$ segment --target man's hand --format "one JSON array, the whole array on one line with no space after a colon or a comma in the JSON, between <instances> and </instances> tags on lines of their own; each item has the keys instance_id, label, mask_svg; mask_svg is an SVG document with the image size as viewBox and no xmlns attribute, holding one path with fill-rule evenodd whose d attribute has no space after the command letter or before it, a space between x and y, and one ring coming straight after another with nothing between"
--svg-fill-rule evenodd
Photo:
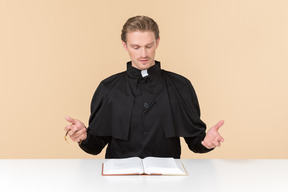
<instances>
[{"instance_id":1,"label":"man's hand","mask_svg":"<svg viewBox=\"0 0 288 192\"><path fill-rule=\"evenodd\" d=\"M221 136L218 131L220 127L224 124L224 120L221 120L215 125L211 128L210 128L206 134L206 136L202 142L202 145L206 147L207 149L211 149L216 147L220 147L221 146L221 142L224 142L224 140Z\"/></svg>"},{"instance_id":2,"label":"man's hand","mask_svg":"<svg viewBox=\"0 0 288 192\"><path fill-rule=\"evenodd\" d=\"M76 142L80 143L87 138L87 128L85 126L81 121L74 119L70 117L65 117L66 120L71 124L65 127L64 129L68 134L73 141Z\"/></svg>"}]
</instances>

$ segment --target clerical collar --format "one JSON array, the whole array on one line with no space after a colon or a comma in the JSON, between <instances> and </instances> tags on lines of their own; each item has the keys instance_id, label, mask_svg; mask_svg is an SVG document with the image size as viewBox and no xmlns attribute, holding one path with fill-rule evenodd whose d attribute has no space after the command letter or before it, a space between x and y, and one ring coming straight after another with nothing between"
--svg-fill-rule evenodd
<instances>
[{"instance_id":1,"label":"clerical collar","mask_svg":"<svg viewBox=\"0 0 288 192\"><path fill-rule=\"evenodd\" d=\"M145 77L149 75L148 72L148 70L146 68L145 70L141 70L141 73L142 77Z\"/></svg>"},{"instance_id":2,"label":"clerical collar","mask_svg":"<svg viewBox=\"0 0 288 192\"><path fill-rule=\"evenodd\" d=\"M154 65L151 67L145 70L140 70L132 66L132 62L130 61L128 62L127 63L127 72L130 77L134 77L138 78L145 77L149 75L149 76L158 71L162 71L161 70L160 62L159 61L155 61L155 65Z\"/></svg>"}]
</instances>

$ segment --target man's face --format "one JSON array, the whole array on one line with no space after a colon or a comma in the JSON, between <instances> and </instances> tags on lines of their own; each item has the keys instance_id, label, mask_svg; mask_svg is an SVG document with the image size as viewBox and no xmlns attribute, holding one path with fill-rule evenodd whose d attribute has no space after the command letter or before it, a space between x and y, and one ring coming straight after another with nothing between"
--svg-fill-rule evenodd
<instances>
[{"instance_id":1,"label":"man's face","mask_svg":"<svg viewBox=\"0 0 288 192\"><path fill-rule=\"evenodd\" d=\"M156 48L158 47L159 41L160 39L155 40L155 34L151 31L147 31L143 32L139 31L134 31L136 32L130 32L126 34L126 39L127 43L126 43L122 41L124 47L127 51L128 52L132 62L132 66L140 70L148 69L149 68L155 64L154 58L155 56Z\"/></svg>"}]
</instances>

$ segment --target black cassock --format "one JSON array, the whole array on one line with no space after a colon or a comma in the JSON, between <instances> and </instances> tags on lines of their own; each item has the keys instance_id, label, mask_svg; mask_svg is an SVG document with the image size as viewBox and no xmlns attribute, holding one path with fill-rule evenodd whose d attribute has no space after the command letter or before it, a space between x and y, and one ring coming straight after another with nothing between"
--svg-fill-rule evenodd
<instances>
[{"instance_id":1,"label":"black cassock","mask_svg":"<svg viewBox=\"0 0 288 192\"><path fill-rule=\"evenodd\" d=\"M102 81L94 94L91 104L91 115L89 121L89 126L87 132L87 139L81 143L80 147L89 154L99 154L108 143L105 158L117 158L138 157L143 158L148 156L161 157L169 157L180 158L181 153L180 140L183 136L191 151L198 153L204 153L210 151L201 144L206 134L206 125L200 118L200 110L196 94L189 80L182 76L161 69L160 62L155 61L155 65L151 67L147 70L148 76L142 77L141 70L132 67L131 62L127 62L127 70L123 72L116 74Z\"/></svg>"}]
</instances>

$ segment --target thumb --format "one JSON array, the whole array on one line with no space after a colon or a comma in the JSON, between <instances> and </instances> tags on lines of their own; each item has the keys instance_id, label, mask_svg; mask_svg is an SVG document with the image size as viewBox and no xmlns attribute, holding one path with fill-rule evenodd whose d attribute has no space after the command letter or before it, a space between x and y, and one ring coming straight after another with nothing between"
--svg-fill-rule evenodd
<instances>
[{"instance_id":1,"label":"thumb","mask_svg":"<svg viewBox=\"0 0 288 192\"><path fill-rule=\"evenodd\" d=\"M212 127L217 131L218 131L220 127L224 124L224 120L220 120L217 124Z\"/></svg>"},{"instance_id":2,"label":"thumb","mask_svg":"<svg viewBox=\"0 0 288 192\"><path fill-rule=\"evenodd\" d=\"M66 116L65 119L69 122L73 124L76 124L76 120L68 116Z\"/></svg>"}]
</instances>

